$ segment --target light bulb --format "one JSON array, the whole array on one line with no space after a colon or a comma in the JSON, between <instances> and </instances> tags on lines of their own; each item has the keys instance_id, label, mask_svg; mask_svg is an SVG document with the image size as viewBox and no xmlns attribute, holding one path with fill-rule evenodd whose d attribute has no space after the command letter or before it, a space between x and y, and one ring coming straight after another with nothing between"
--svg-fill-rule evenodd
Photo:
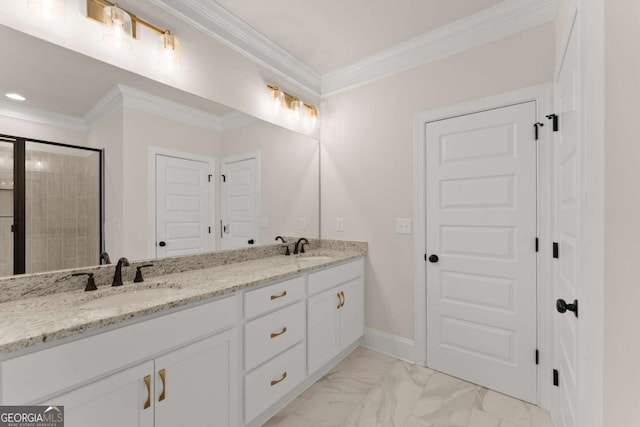
<instances>
[{"instance_id":1,"label":"light bulb","mask_svg":"<svg viewBox=\"0 0 640 427\"><path fill-rule=\"evenodd\" d=\"M274 110L277 114L281 108L284 102L284 93L280 90L278 88L274 88L276 89L273 89L273 104Z\"/></svg>"},{"instance_id":2,"label":"light bulb","mask_svg":"<svg viewBox=\"0 0 640 427\"><path fill-rule=\"evenodd\" d=\"M182 55L180 42L168 30L159 37L160 45L158 56L159 63L169 69L176 68L180 68L182 63Z\"/></svg>"},{"instance_id":3,"label":"light bulb","mask_svg":"<svg viewBox=\"0 0 640 427\"><path fill-rule=\"evenodd\" d=\"M302 103L299 99L295 99L291 102L291 109L293 113L295 121L299 121L301 117Z\"/></svg>"},{"instance_id":4,"label":"light bulb","mask_svg":"<svg viewBox=\"0 0 640 427\"><path fill-rule=\"evenodd\" d=\"M116 4L113 6L106 6L103 10L103 21L105 25L103 37L107 44L119 50L129 50L133 47L132 28L132 21L130 16L127 12L120 8Z\"/></svg>"}]
</instances>

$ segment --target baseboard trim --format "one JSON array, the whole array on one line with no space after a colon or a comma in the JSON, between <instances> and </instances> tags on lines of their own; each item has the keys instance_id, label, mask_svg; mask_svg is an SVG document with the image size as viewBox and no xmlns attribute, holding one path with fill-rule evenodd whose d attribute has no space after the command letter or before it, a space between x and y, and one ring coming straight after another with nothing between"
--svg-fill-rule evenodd
<instances>
[{"instance_id":1,"label":"baseboard trim","mask_svg":"<svg viewBox=\"0 0 640 427\"><path fill-rule=\"evenodd\" d=\"M361 344L364 347L396 358L405 361L412 363L416 363L415 356L415 341L370 328L365 328L364 338Z\"/></svg>"}]
</instances>

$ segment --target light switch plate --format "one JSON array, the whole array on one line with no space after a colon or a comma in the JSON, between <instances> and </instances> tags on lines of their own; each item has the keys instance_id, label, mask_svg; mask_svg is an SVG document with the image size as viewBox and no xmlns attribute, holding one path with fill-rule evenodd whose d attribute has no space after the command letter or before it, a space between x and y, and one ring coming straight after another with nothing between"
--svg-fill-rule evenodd
<instances>
[{"instance_id":1,"label":"light switch plate","mask_svg":"<svg viewBox=\"0 0 640 427\"><path fill-rule=\"evenodd\" d=\"M306 230L307 226L307 224L306 217L300 217L299 220L299 230Z\"/></svg>"},{"instance_id":2,"label":"light switch plate","mask_svg":"<svg viewBox=\"0 0 640 427\"><path fill-rule=\"evenodd\" d=\"M399 234L411 234L411 219L407 218L397 218L396 221L396 233Z\"/></svg>"},{"instance_id":3,"label":"light switch plate","mask_svg":"<svg viewBox=\"0 0 640 427\"><path fill-rule=\"evenodd\" d=\"M339 232L344 232L344 219L342 218L337 218L336 221L336 231Z\"/></svg>"}]
</instances>

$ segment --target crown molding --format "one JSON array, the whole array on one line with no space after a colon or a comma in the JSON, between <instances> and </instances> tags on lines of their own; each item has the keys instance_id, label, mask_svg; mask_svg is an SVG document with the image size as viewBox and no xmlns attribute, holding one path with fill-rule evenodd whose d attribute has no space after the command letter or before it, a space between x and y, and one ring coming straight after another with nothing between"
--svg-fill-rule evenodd
<instances>
[{"instance_id":1,"label":"crown molding","mask_svg":"<svg viewBox=\"0 0 640 427\"><path fill-rule=\"evenodd\" d=\"M321 94L325 97L371 83L402 72L523 31L554 20L556 14L557 0L508 0L494 6L392 47L343 68L322 76Z\"/></svg>"},{"instance_id":2,"label":"crown molding","mask_svg":"<svg viewBox=\"0 0 640 427\"><path fill-rule=\"evenodd\" d=\"M93 127L94 124L108 117L115 112L121 109L123 105L123 96L120 89L120 85L116 85L85 114L83 118L88 127Z\"/></svg>"},{"instance_id":3,"label":"crown molding","mask_svg":"<svg viewBox=\"0 0 640 427\"><path fill-rule=\"evenodd\" d=\"M201 31L240 53L263 67L280 76L288 83L297 88L320 97L321 79L320 74L241 20L214 1L208 0L149 0L149 1Z\"/></svg>"},{"instance_id":4,"label":"crown molding","mask_svg":"<svg viewBox=\"0 0 640 427\"><path fill-rule=\"evenodd\" d=\"M85 132L88 131L88 127L84 120L74 116L53 112L35 107L7 102L0 100L0 116L27 121L35 123L64 128Z\"/></svg>"}]
</instances>

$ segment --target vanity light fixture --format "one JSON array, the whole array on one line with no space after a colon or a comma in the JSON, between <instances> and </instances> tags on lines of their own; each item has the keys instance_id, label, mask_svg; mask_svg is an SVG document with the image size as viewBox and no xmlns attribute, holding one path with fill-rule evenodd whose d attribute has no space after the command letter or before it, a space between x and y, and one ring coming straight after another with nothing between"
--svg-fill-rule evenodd
<instances>
[{"instance_id":1,"label":"vanity light fixture","mask_svg":"<svg viewBox=\"0 0 640 427\"><path fill-rule=\"evenodd\" d=\"M87 8L87 16L104 24L105 25L104 36L105 42L119 49L131 49L133 45L133 39L137 38L138 23L143 26L159 34L159 62L172 66L180 66L182 61L181 47L178 39L167 29L163 29L119 7L118 3L112 3L106 0L86 0Z\"/></svg>"},{"instance_id":2,"label":"vanity light fixture","mask_svg":"<svg viewBox=\"0 0 640 427\"><path fill-rule=\"evenodd\" d=\"M279 112L280 108L284 106L292 112L296 121L300 121L304 113L308 113L310 127L314 128L317 122L318 111L316 106L302 102L300 99L280 90L277 86L271 85L266 85L272 92L272 97L274 105L274 109L276 113Z\"/></svg>"},{"instance_id":3,"label":"vanity light fixture","mask_svg":"<svg viewBox=\"0 0 640 427\"><path fill-rule=\"evenodd\" d=\"M63 20L65 13L65 0L28 0L27 3L28 9L41 18L48 21L54 21Z\"/></svg>"},{"instance_id":4,"label":"vanity light fixture","mask_svg":"<svg viewBox=\"0 0 640 427\"><path fill-rule=\"evenodd\" d=\"M19 94L15 93L6 93L5 96L10 99L17 101L25 101L26 99L25 97Z\"/></svg>"}]
</instances>

